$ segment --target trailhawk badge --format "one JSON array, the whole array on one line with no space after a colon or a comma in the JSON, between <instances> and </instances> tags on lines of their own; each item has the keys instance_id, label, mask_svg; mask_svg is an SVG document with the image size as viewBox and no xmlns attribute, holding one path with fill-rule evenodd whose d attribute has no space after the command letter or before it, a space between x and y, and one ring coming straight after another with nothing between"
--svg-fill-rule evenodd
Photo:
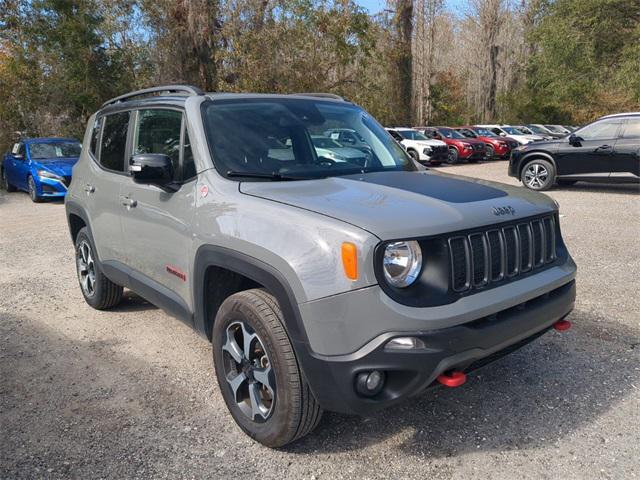
<instances>
[{"instance_id":1,"label":"trailhawk badge","mask_svg":"<svg viewBox=\"0 0 640 480\"><path fill-rule=\"evenodd\" d=\"M492 210L493 214L497 216L511 215L515 215L516 211L515 210L512 206L507 206L503 207L494 207Z\"/></svg>"}]
</instances>

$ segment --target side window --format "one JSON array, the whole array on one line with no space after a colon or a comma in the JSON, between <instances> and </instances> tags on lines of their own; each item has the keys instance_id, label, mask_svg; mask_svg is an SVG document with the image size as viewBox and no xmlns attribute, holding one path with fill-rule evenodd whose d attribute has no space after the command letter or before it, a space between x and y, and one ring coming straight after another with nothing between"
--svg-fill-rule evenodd
<instances>
[{"instance_id":1,"label":"side window","mask_svg":"<svg viewBox=\"0 0 640 480\"><path fill-rule=\"evenodd\" d=\"M190 142L187 129L185 124L184 131L183 158L182 180L188 180L196 176L196 168L194 160Z\"/></svg>"},{"instance_id":2,"label":"side window","mask_svg":"<svg viewBox=\"0 0 640 480\"><path fill-rule=\"evenodd\" d=\"M90 150L93 155L97 160L98 154L99 137L102 124L102 117L98 117L100 118L96 118L94 124L91 135Z\"/></svg>"},{"instance_id":3,"label":"side window","mask_svg":"<svg viewBox=\"0 0 640 480\"><path fill-rule=\"evenodd\" d=\"M110 115L104 117L104 127L101 142L100 157L99 162L104 168L115 171L125 171L124 160L126 147L128 126L129 126L130 112L123 112Z\"/></svg>"},{"instance_id":4,"label":"side window","mask_svg":"<svg viewBox=\"0 0 640 480\"><path fill-rule=\"evenodd\" d=\"M182 113L176 110L154 109L147 110L140 110L138 114L138 120L135 131L133 147L133 154L153 153L167 155L172 161L175 179L179 179L180 165L179 167L180 151L180 136L182 125Z\"/></svg>"},{"instance_id":5,"label":"side window","mask_svg":"<svg viewBox=\"0 0 640 480\"><path fill-rule=\"evenodd\" d=\"M404 140L403 139L396 131L392 130L389 131L389 132L395 140L400 141Z\"/></svg>"},{"instance_id":6,"label":"side window","mask_svg":"<svg viewBox=\"0 0 640 480\"><path fill-rule=\"evenodd\" d=\"M622 137L625 138L640 139L640 117L636 118L632 118L627 120L624 127L624 131Z\"/></svg>"},{"instance_id":7,"label":"side window","mask_svg":"<svg viewBox=\"0 0 640 480\"><path fill-rule=\"evenodd\" d=\"M617 138L617 132L623 120L617 119L610 119L593 123L576 132L576 135L586 141L591 140L600 140L613 139Z\"/></svg>"}]
</instances>

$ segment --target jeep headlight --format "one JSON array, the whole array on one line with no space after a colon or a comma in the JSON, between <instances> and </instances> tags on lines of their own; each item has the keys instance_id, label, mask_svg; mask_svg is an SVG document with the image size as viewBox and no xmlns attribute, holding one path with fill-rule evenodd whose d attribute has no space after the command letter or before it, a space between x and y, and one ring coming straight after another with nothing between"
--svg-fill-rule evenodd
<instances>
[{"instance_id":1,"label":"jeep headlight","mask_svg":"<svg viewBox=\"0 0 640 480\"><path fill-rule=\"evenodd\" d=\"M423 154L428 155L430 155L432 152L432 148L428 146L423 149Z\"/></svg>"},{"instance_id":2,"label":"jeep headlight","mask_svg":"<svg viewBox=\"0 0 640 480\"><path fill-rule=\"evenodd\" d=\"M383 259L383 269L385 278L392 287L402 288L409 286L415 282L419 275L422 267L422 254L421 249L417 241L401 241L388 244L385 249Z\"/></svg>"}]
</instances>

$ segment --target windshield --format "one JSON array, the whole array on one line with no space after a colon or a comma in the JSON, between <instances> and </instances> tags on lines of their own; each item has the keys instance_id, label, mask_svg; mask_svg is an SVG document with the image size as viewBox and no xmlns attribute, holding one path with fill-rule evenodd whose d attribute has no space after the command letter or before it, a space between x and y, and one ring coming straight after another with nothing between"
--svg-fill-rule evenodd
<instances>
[{"instance_id":1,"label":"windshield","mask_svg":"<svg viewBox=\"0 0 640 480\"><path fill-rule=\"evenodd\" d=\"M389 134L368 114L360 108L349 103L293 98L241 98L207 102L202 106L204 124L213 161L219 172L228 177L244 177L256 180L290 180L334 176L376 171L418 170L416 166ZM362 140L362 144L348 148L331 138L331 134L340 129L355 131Z\"/></svg>"},{"instance_id":2,"label":"windshield","mask_svg":"<svg viewBox=\"0 0 640 480\"><path fill-rule=\"evenodd\" d=\"M438 130L443 137L451 139L464 139L467 138L455 130L448 128L439 128Z\"/></svg>"},{"instance_id":3,"label":"windshield","mask_svg":"<svg viewBox=\"0 0 640 480\"><path fill-rule=\"evenodd\" d=\"M77 142L52 142L48 143L30 143L28 146L31 159L50 159L75 157L79 157L81 152L81 145Z\"/></svg>"},{"instance_id":4,"label":"windshield","mask_svg":"<svg viewBox=\"0 0 640 480\"><path fill-rule=\"evenodd\" d=\"M529 125L528 128L533 132L537 134L546 134L549 132L544 129L538 126L534 125Z\"/></svg>"},{"instance_id":5,"label":"windshield","mask_svg":"<svg viewBox=\"0 0 640 480\"><path fill-rule=\"evenodd\" d=\"M413 130L397 130L397 131L404 139L425 141L430 139L423 134L417 131Z\"/></svg>"},{"instance_id":6,"label":"windshield","mask_svg":"<svg viewBox=\"0 0 640 480\"><path fill-rule=\"evenodd\" d=\"M524 133L516 128L512 127L502 127L502 130L511 135L524 135Z\"/></svg>"},{"instance_id":7,"label":"windshield","mask_svg":"<svg viewBox=\"0 0 640 480\"><path fill-rule=\"evenodd\" d=\"M497 135L489 130L484 128L480 128L478 127L474 129L477 134L481 136L488 137L496 137Z\"/></svg>"}]
</instances>

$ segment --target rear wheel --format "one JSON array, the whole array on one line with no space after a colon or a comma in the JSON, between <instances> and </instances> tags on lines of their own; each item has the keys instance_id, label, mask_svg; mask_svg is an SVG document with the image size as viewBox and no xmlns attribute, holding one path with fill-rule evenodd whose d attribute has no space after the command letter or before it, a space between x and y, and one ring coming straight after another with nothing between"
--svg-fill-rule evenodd
<instances>
[{"instance_id":1,"label":"rear wheel","mask_svg":"<svg viewBox=\"0 0 640 480\"><path fill-rule=\"evenodd\" d=\"M322 411L299 368L293 348L284 328L282 311L272 294L260 289L253 289L231 295L222 304L215 318L212 341L215 371L220 389L229 411L240 428L253 439L269 447L280 447L305 436L315 428L321 417Z\"/></svg>"},{"instance_id":2,"label":"rear wheel","mask_svg":"<svg viewBox=\"0 0 640 480\"><path fill-rule=\"evenodd\" d=\"M550 189L555 182L555 168L550 162L540 159L536 159L527 163L524 167L521 174L521 181L526 187L533 190L542 191Z\"/></svg>"},{"instance_id":3,"label":"rear wheel","mask_svg":"<svg viewBox=\"0 0 640 480\"><path fill-rule=\"evenodd\" d=\"M3 168L2 170L2 184L5 191L10 192L15 192L16 188L12 185L10 184L5 170Z\"/></svg>"},{"instance_id":4,"label":"rear wheel","mask_svg":"<svg viewBox=\"0 0 640 480\"><path fill-rule=\"evenodd\" d=\"M451 164L455 164L459 162L458 161L459 156L457 151L455 148L451 147L450 149L449 147L449 154L447 159L447 163Z\"/></svg>"},{"instance_id":5,"label":"rear wheel","mask_svg":"<svg viewBox=\"0 0 640 480\"><path fill-rule=\"evenodd\" d=\"M34 203L38 203L42 202L42 198L38 195L37 190L37 186L36 188L35 182L32 176L28 176L28 192L31 199Z\"/></svg>"},{"instance_id":6,"label":"rear wheel","mask_svg":"<svg viewBox=\"0 0 640 480\"><path fill-rule=\"evenodd\" d=\"M95 252L92 240L89 235L87 227L83 227L79 232L76 238L76 262L78 279L85 301L94 308L100 310L106 309L114 306L121 302L123 291L122 287L110 281L103 273Z\"/></svg>"}]
</instances>

